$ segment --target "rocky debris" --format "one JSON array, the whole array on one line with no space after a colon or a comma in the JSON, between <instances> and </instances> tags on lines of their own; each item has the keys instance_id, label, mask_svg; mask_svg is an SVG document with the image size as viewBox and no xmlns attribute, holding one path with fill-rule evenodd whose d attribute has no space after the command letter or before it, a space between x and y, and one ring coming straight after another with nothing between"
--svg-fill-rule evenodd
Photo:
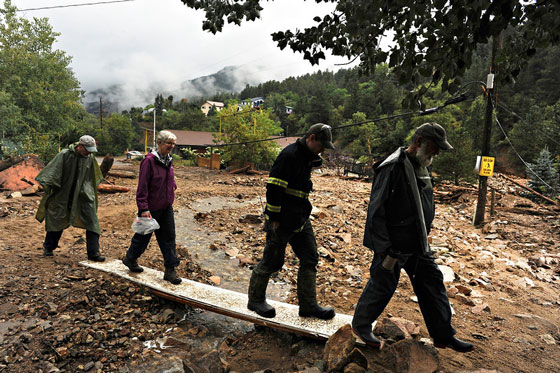
<instances>
[{"instance_id":1,"label":"rocky debris","mask_svg":"<svg viewBox=\"0 0 560 373\"><path fill-rule=\"evenodd\" d=\"M190 359L183 360L184 365L186 373L218 373L225 372L228 365L226 361L221 358L219 352L216 350L212 350L207 353L191 361Z\"/></svg>"},{"instance_id":2,"label":"rocky debris","mask_svg":"<svg viewBox=\"0 0 560 373\"><path fill-rule=\"evenodd\" d=\"M352 362L350 359L350 355L354 348L354 342L352 334L351 326L348 324L342 327L329 338L325 345L323 353L323 359L327 364L327 372L338 372L343 370L346 365Z\"/></svg>"},{"instance_id":3,"label":"rocky debris","mask_svg":"<svg viewBox=\"0 0 560 373\"><path fill-rule=\"evenodd\" d=\"M323 353L323 358L327 363L327 372L363 372L367 371L408 372L436 372L439 368L439 362L435 348L430 344L423 344L411 339L409 332L412 328L414 335L418 334L418 327L407 320L396 318L384 319L384 325L380 329L385 330L390 333L392 338L400 340L391 344L383 344L382 348L378 351L365 348L356 348L350 325L346 325L341 328L327 341ZM406 334L408 339L404 339Z\"/></svg>"},{"instance_id":4,"label":"rocky debris","mask_svg":"<svg viewBox=\"0 0 560 373\"><path fill-rule=\"evenodd\" d=\"M420 329L418 325L411 321L402 318L394 317L390 317L388 318L384 318L379 322L376 325L374 329L374 334L394 342L404 339L410 339L415 337L419 335Z\"/></svg>"},{"instance_id":5,"label":"rocky debris","mask_svg":"<svg viewBox=\"0 0 560 373\"><path fill-rule=\"evenodd\" d=\"M64 233L54 258L49 260L40 256L44 227L33 219L40 198L34 195L21 198L0 198L0 311L0 347L0 370L11 371L26 361L32 371L79 371L78 367L111 372L140 371L155 361L163 361L171 356L192 362L221 345L215 338L215 318L193 311L186 312L126 282L77 267L76 262L85 259L84 231L71 228ZM477 348L474 354L455 354L448 350L442 351L441 372L452 372L467 368L474 371L480 367L505 371L512 367L521 371L555 371L560 356L557 346L560 336L552 320L559 319L560 246L555 238L560 232L560 219L557 212L532 203L516 195L508 184L495 186L492 178L489 183L502 191L496 197L496 217L487 216L487 223L480 229L471 225L475 194L467 190L452 192L452 204L445 204L440 196L431 237L437 264L452 268L454 280L446 284L455 314L452 321L460 336L476 339ZM190 253L192 247L179 244L177 250L181 262L179 276L210 284L212 275L225 279L220 286L226 286L228 278L221 260L232 262L241 282L262 255L265 239L262 225L245 222L244 217L261 213L265 198L266 175L234 175L202 169L176 167L178 187L174 208L175 212L213 196L241 202L215 209L196 220L200 230L191 233L203 239L208 232L220 232L220 237L200 242L215 257L214 264ZM319 302L334 306L337 312L351 314L367 280L373 254L361 244L371 184L362 181L344 180L329 175L318 177L314 175L311 201L320 211L313 220L320 256L317 282ZM269 369L285 371L326 371L328 364L322 357L323 344L262 328L255 328L227 339L227 351L217 350L230 371L255 371ZM132 237L130 223L137 212L133 194L100 194L101 252L110 257L122 257ZM418 337L385 344L381 352L358 348L368 360L368 370L384 372L393 371L399 367L390 353L386 364L380 360L385 352L405 341L408 352L431 346L418 306L409 300L415 295L408 277L403 273L397 290L386 310L387 315L397 315L420 326ZM295 305L298 259L288 247L284 268L273 277L273 282L283 285L281 296ZM154 239L139 261L142 266L163 269L163 259ZM469 306L450 296L454 291L476 304ZM358 363L350 362L343 367L349 371L362 369ZM120 179L123 185L135 189L135 179ZM234 247L239 251L234 257L225 255L225 249ZM447 184L437 184L439 191L453 191ZM166 308L174 311L169 318L161 318ZM527 313L528 308L533 313L525 319L513 316ZM233 334L227 327L221 327L220 333Z\"/></svg>"}]
</instances>

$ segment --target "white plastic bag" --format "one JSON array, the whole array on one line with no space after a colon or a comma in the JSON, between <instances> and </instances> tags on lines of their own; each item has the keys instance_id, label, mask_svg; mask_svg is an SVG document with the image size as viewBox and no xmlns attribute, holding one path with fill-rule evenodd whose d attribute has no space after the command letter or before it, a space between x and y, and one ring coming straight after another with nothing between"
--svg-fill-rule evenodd
<instances>
[{"instance_id":1,"label":"white plastic bag","mask_svg":"<svg viewBox=\"0 0 560 373\"><path fill-rule=\"evenodd\" d=\"M160 228L160 226L156 220L152 218L142 217L136 217L134 221L131 226L133 232L138 234L145 235L151 233Z\"/></svg>"}]
</instances>

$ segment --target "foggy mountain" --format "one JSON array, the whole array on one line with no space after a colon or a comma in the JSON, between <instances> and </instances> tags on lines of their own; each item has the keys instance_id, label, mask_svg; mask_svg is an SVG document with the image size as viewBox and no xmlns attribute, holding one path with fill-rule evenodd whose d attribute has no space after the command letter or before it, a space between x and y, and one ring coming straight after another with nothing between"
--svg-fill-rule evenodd
<instances>
[{"instance_id":1,"label":"foggy mountain","mask_svg":"<svg viewBox=\"0 0 560 373\"><path fill-rule=\"evenodd\" d=\"M239 92L247 85L256 85L271 78L257 68L246 66L228 66L213 74L177 83L168 83L154 82L150 83L136 82L128 82L120 84L115 84L105 87L85 92L83 102L87 111L95 114L99 113L99 102L102 97L103 113L121 112L133 106L142 107L154 102L156 95L161 93L165 97L172 95L175 101L184 98L191 99L195 97L206 97L211 96L218 92Z\"/></svg>"}]
</instances>

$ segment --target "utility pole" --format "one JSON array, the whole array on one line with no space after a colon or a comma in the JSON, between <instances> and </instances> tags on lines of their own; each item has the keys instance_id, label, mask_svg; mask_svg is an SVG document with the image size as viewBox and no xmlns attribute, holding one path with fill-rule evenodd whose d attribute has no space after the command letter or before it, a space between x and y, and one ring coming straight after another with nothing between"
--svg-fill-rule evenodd
<instances>
[{"instance_id":1,"label":"utility pole","mask_svg":"<svg viewBox=\"0 0 560 373\"><path fill-rule=\"evenodd\" d=\"M99 104L100 110L99 114L100 118L100 125L102 129L103 127L103 118L102 120L103 116L102 103L102 98L100 95L99 99L100 105Z\"/></svg>"},{"instance_id":2,"label":"utility pole","mask_svg":"<svg viewBox=\"0 0 560 373\"><path fill-rule=\"evenodd\" d=\"M481 157L489 156L492 124L493 116L493 98L495 86L494 85L494 68L495 56L497 48L497 36L492 36L492 45L490 67L490 73L487 82L486 93L487 97L487 101L484 125L483 140L481 150ZM484 223L484 217L487 198L488 176L479 176L478 198L473 222L476 227Z\"/></svg>"}]
</instances>

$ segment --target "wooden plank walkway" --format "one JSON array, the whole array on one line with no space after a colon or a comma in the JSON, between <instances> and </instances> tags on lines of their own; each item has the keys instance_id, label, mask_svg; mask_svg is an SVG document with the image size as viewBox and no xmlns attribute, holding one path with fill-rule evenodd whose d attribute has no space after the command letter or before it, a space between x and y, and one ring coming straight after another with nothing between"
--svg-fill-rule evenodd
<instances>
[{"instance_id":1,"label":"wooden plank walkway","mask_svg":"<svg viewBox=\"0 0 560 373\"><path fill-rule=\"evenodd\" d=\"M173 285L163 280L163 272L145 267L143 273L133 273L119 260L108 260L101 263L89 261L81 261L80 265L107 272L150 288L156 295L195 307L231 317L274 328L322 340L326 340L342 326L351 323L352 316L338 313L333 319L326 321L313 318L303 318L298 315L298 306L271 300L267 301L276 308L276 317L271 319L262 317L246 308L248 298L245 294L185 279L178 285Z\"/></svg>"}]
</instances>

